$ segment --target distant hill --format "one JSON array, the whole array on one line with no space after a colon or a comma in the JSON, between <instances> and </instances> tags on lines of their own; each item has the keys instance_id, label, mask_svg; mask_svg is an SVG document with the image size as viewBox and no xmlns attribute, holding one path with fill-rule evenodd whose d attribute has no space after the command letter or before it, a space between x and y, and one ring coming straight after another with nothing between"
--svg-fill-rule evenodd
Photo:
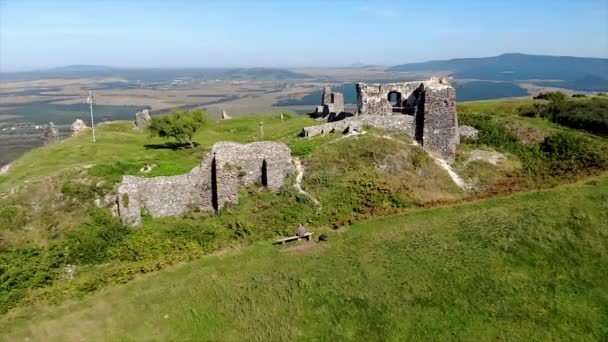
<instances>
[{"instance_id":1,"label":"distant hill","mask_svg":"<svg viewBox=\"0 0 608 342\"><path fill-rule=\"evenodd\" d=\"M176 79L190 78L199 79L244 80L275 80L298 79L310 78L310 76L293 72L285 69L267 68L147 68L141 69L117 68L105 66L83 65L73 65L43 70L20 72L0 73L0 80L13 81L44 79L54 78L65 79L96 77L109 77L111 76L122 77L128 80L134 81L138 80L146 82L164 82Z\"/></svg>"},{"instance_id":2,"label":"distant hill","mask_svg":"<svg viewBox=\"0 0 608 342\"><path fill-rule=\"evenodd\" d=\"M551 85L581 90L601 91L608 89L608 58L591 58L558 56L530 55L515 53L509 53L493 57L475 58L464 58L398 65L386 69L390 71L412 72L417 71L429 71L450 73L453 77L463 79L474 79L500 81L545 80L559 80L565 82Z\"/></svg>"},{"instance_id":3,"label":"distant hill","mask_svg":"<svg viewBox=\"0 0 608 342\"><path fill-rule=\"evenodd\" d=\"M512 82L478 81L471 81L469 82L454 82L453 85L455 87L458 101L472 101L524 96L530 95L527 90ZM320 89L300 98L285 98L276 102L273 106L316 106L321 104L322 92ZM350 83L332 87L333 91L343 93L345 104L356 104L357 100L355 84ZM559 86L554 81L551 86ZM391 83L390 79L390 81L378 83Z\"/></svg>"}]
</instances>

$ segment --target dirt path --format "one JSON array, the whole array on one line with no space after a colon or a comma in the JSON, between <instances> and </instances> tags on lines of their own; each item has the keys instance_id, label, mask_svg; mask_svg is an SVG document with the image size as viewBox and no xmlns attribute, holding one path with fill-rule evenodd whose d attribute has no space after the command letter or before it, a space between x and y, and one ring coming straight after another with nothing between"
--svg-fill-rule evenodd
<instances>
[{"instance_id":1,"label":"dirt path","mask_svg":"<svg viewBox=\"0 0 608 342\"><path fill-rule=\"evenodd\" d=\"M295 158L294 157L293 162L296 168L297 173L295 182L294 186L297 191L308 198L316 205L321 209L322 207L321 203L316 199L308 193L302 189L301 184L303 177L304 173L304 169L299 158Z\"/></svg>"}]
</instances>

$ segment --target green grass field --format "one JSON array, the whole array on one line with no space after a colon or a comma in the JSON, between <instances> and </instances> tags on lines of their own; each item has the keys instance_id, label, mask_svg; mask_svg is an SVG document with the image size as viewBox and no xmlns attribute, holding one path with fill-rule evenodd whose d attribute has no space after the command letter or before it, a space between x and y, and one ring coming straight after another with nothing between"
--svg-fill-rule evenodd
<instances>
[{"instance_id":1,"label":"green grass field","mask_svg":"<svg viewBox=\"0 0 608 342\"><path fill-rule=\"evenodd\" d=\"M57 306L34 306L17 310L1 318L2 339L8 341L29 339L33 341L124 340L336 340L605 340L608 335L608 180L604 178L547 191L533 192L446 208L420 210L409 214L369 220L330 234L328 243L300 242L284 247L273 247L268 240L247 248L232 250L139 278L131 283L104 290L97 294Z\"/></svg>"},{"instance_id":2,"label":"green grass field","mask_svg":"<svg viewBox=\"0 0 608 342\"><path fill-rule=\"evenodd\" d=\"M532 102L512 99L459 104L460 122L482 128L478 141L462 141L453 167L474 189L463 192L425 152L404 136L368 129L366 134L349 136L333 134L307 139L297 136L302 127L317 123L306 116L251 115L224 121L212 121L195 135L196 148L174 150L167 141L132 130L130 121L99 124L94 145L88 132L29 152L14 163L8 174L0 178L0 340L194 340L289 340L516 339L605 339L607 322L606 231L608 140L549 122L541 117L521 117L516 106ZM182 174L193 169L217 141L253 142L263 140L283 141L306 167L302 187L323 205L319 207L293 188L293 176L277 194L255 185L241 189L238 205L228 206L215 216L193 210L178 216L156 219L144 215L141 229L126 228L110 212L113 190L123 175L153 176ZM300 221L318 234L329 234L330 243L296 243L281 249L271 246L272 239L291 234ZM479 152L503 155L505 159L497 164L469 158ZM157 166L148 175L139 171L146 163ZM75 266L74 278L67 278L65 268ZM259 122L264 121L264 137L259 132Z\"/></svg>"}]
</instances>

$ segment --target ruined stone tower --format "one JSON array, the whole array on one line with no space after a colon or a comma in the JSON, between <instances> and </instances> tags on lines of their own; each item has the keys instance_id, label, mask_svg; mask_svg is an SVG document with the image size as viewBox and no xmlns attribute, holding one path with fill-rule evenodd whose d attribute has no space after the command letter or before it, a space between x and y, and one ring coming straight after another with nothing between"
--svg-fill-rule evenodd
<instances>
[{"instance_id":1,"label":"ruined stone tower","mask_svg":"<svg viewBox=\"0 0 608 342\"><path fill-rule=\"evenodd\" d=\"M423 146L437 152L446 157L454 157L459 140L458 123L457 119L455 90L445 79L433 78L428 81L384 84L372 84L360 83L356 85L358 105L358 111L360 115L379 115L383 116L400 115L406 115L411 117L411 127L409 127L410 136Z\"/></svg>"}]
</instances>

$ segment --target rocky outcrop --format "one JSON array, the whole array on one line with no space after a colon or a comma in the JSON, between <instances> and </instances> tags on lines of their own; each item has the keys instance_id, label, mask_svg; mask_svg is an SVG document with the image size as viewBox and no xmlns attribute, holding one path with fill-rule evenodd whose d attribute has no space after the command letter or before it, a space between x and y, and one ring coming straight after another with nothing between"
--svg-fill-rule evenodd
<instances>
[{"instance_id":1,"label":"rocky outcrop","mask_svg":"<svg viewBox=\"0 0 608 342\"><path fill-rule=\"evenodd\" d=\"M151 119L148 108L143 110L135 114L134 125L134 129L137 130L143 130Z\"/></svg>"},{"instance_id":2,"label":"rocky outcrop","mask_svg":"<svg viewBox=\"0 0 608 342\"><path fill-rule=\"evenodd\" d=\"M163 217L181 214L189 209L196 208L201 211L212 212L219 211L227 203L238 204L238 192L240 186L259 183L274 191L279 190L287 177L293 170L293 166L290 151L286 144L275 142L257 142L244 145L231 142L222 142L215 145L199 166L195 167L190 173L176 176L147 178L131 176L124 176L122 182L119 186L117 198L119 215L124 223L133 226L141 226L141 212L144 207L152 217Z\"/></svg>"},{"instance_id":3,"label":"rocky outcrop","mask_svg":"<svg viewBox=\"0 0 608 342\"><path fill-rule=\"evenodd\" d=\"M479 135L479 131L473 127L465 125L460 125L459 128L459 134L461 139L476 140L477 140Z\"/></svg>"},{"instance_id":4,"label":"rocky outcrop","mask_svg":"<svg viewBox=\"0 0 608 342\"><path fill-rule=\"evenodd\" d=\"M76 136L89 129L86 125L83 120L79 119L77 119L71 124L70 128L71 136Z\"/></svg>"},{"instance_id":5,"label":"rocky outcrop","mask_svg":"<svg viewBox=\"0 0 608 342\"><path fill-rule=\"evenodd\" d=\"M0 176L8 174L9 171L12 165L13 164L7 164L0 168Z\"/></svg>"},{"instance_id":6,"label":"rocky outcrop","mask_svg":"<svg viewBox=\"0 0 608 342\"><path fill-rule=\"evenodd\" d=\"M50 142L57 141L59 138L59 133L57 128L54 124L53 122L49 122L43 129L42 133L41 138L45 144Z\"/></svg>"}]
</instances>

